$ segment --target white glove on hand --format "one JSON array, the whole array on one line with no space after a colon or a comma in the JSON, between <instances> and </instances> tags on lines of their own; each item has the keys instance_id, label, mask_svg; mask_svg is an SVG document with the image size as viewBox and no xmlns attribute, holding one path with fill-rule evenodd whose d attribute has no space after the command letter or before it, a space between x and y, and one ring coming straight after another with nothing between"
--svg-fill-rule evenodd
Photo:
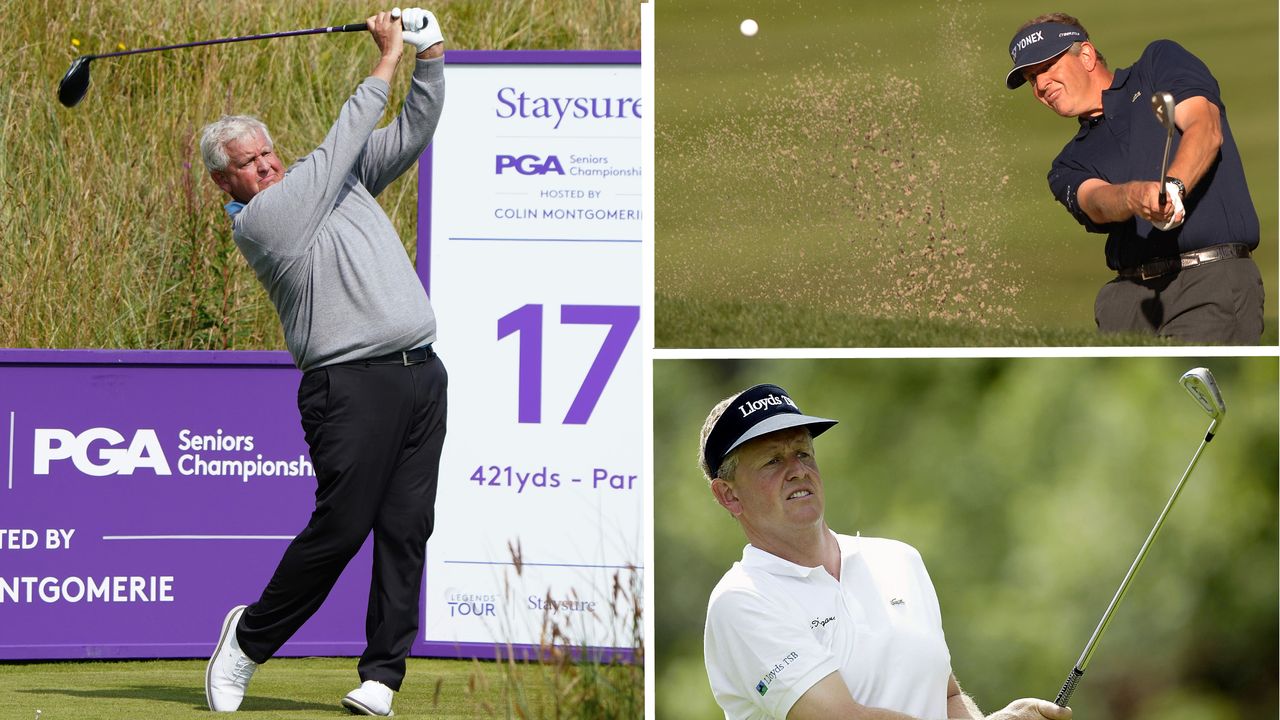
<instances>
[{"instance_id":1,"label":"white glove on hand","mask_svg":"<svg viewBox=\"0 0 1280 720\"><path fill-rule=\"evenodd\" d=\"M444 40L437 21L433 13L419 8L410 8L403 11L402 20L403 35L405 42L414 46L416 52L420 53L435 44L440 43Z\"/></svg>"},{"instance_id":2,"label":"white glove on hand","mask_svg":"<svg viewBox=\"0 0 1280 720\"><path fill-rule=\"evenodd\" d=\"M1163 224L1154 225L1155 228L1162 231L1168 231L1181 225L1185 219L1186 212L1179 191L1178 186L1168 181L1165 186L1165 190L1168 197L1168 202L1172 203L1174 210L1173 214L1168 222Z\"/></svg>"}]
</instances>

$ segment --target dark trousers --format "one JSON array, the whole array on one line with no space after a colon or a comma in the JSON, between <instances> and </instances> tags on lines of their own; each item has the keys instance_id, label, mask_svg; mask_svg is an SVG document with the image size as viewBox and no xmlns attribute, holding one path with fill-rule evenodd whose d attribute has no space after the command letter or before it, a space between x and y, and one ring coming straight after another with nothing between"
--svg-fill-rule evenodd
<instances>
[{"instance_id":1,"label":"dark trousers","mask_svg":"<svg viewBox=\"0 0 1280 720\"><path fill-rule=\"evenodd\" d=\"M290 543L260 599L245 611L236 632L243 651L255 662L265 662L318 610L344 568L372 532L374 537L373 566L366 620L367 647L357 667L361 680L377 680L398 691L405 673L405 661L418 629L426 541L432 532L439 463L446 425L447 374L439 358L433 355L425 362L413 365L351 363L314 369L304 374L298 390L298 406L317 479L316 506L305 529Z\"/></svg>"},{"instance_id":2,"label":"dark trousers","mask_svg":"<svg viewBox=\"0 0 1280 720\"><path fill-rule=\"evenodd\" d=\"M1259 271L1252 258L1234 258L1216 261L1148 280L1114 279L1100 290L1095 301L1095 317L1099 330L1104 333L1126 332L1156 334L1192 344L1253 345L1261 341L1264 291Z\"/></svg>"}]
</instances>

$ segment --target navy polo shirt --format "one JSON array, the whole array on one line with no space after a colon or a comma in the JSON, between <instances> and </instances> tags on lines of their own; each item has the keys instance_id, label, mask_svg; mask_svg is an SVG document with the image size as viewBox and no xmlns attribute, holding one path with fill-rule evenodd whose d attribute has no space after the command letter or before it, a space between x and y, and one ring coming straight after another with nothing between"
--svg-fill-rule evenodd
<instances>
[{"instance_id":1,"label":"navy polo shirt","mask_svg":"<svg viewBox=\"0 0 1280 720\"><path fill-rule=\"evenodd\" d=\"M1229 126L1217 82L1202 61L1171 40L1159 40L1149 44L1134 66L1116 70L1111 88L1103 92L1103 114L1091 119L1080 118L1080 130L1055 159L1047 180L1054 195L1088 231L1109 234L1105 249L1107 265L1114 270L1135 267L1149 260L1224 243L1243 243L1255 249L1259 239L1259 222L1247 188L1243 166ZM1184 224L1165 233L1137 216L1122 222L1099 224L1092 222L1076 201L1077 187L1093 177L1115 184L1136 180L1157 180L1167 134L1151 109L1150 95L1163 89L1172 93L1176 103L1201 95L1219 107L1223 140L1218 159L1183 201L1188 213ZM1181 133L1175 130L1169 161L1175 157Z\"/></svg>"}]
</instances>

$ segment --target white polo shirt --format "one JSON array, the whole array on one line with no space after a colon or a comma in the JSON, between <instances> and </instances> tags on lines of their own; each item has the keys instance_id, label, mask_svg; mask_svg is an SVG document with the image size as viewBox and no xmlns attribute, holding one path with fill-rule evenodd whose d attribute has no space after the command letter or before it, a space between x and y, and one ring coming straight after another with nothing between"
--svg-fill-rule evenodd
<instances>
[{"instance_id":1,"label":"white polo shirt","mask_svg":"<svg viewBox=\"0 0 1280 720\"><path fill-rule=\"evenodd\" d=\"M710 596L704 639L705 661L713 693L729 720L784 718L797 700L814 684L838 670L854 700L866 706L894 710L922 720L946 720L946 698L951 666L936 595L919 553L913 547L894 540L836 535L842 556L839 582L822 567L802 567L747 544L742 557L723 577Z\"/></svg>"}]
</instances>

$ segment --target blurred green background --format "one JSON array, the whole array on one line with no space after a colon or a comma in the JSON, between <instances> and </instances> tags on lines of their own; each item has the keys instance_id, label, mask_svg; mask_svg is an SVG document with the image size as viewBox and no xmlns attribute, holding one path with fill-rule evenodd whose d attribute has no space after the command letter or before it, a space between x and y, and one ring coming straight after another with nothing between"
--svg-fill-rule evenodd
<instances>
[{"instance_id":1,"label":"blurred green background","mask_svg":"<svg viewBox=\"0 0 1280 720\"><path fill-rule=\"evenodd\" d=\"M1064 8L1009 0L897 3L845 0L790 2L671 0L656 7L655 231L656 344L660 347L773 347L1129 344L1133 339L1102 341L1095 337L1092 302L1098 288L1112 277L1102 256L1105 236L1087 234L1048 192L1046 175L1053 158L1076 132L1076 121L1059 117L1035 101L1028 89L1005 90L1009 40L1019 24L1041 12L1063 9L1081 19L1112 68L1130 66L1153 39L1173 38L1206 62L1220 86L1263 233L1256 257L1268 292L1265 343L1276 343L1277 240L1277 3L1253 0L1214 5L1188 0L1078 1ZM746 16L759 20L759 35L743 38L737 27Z\"/></svg>"},{"instance_id":2,"label":"blurred green background","mask_svg":"<svg viewBox=\"0 0 1280 720\"><path fill-rule=\"evenodd\" d=\"M663 720L722 717L708 689L701 646L707 596L746 543L735 521L716 504L696 466L698 431L715 402L761 381L786 388L805 413L841 420L814 444L826 488L828 524L838 532L901 539L920 550L936 587L956 677L987 714L1024 695L1054 698L1209 425L1208 417L1178 383L1181 373L1200 364L1213 370L1229 409L1102 640L1071 703L1083 720L1252 720L1277 717L1277 436L1277 358L1107 358L762 360L660 360L654 362L656 715Z\"/></svg>"}]
</instances>

